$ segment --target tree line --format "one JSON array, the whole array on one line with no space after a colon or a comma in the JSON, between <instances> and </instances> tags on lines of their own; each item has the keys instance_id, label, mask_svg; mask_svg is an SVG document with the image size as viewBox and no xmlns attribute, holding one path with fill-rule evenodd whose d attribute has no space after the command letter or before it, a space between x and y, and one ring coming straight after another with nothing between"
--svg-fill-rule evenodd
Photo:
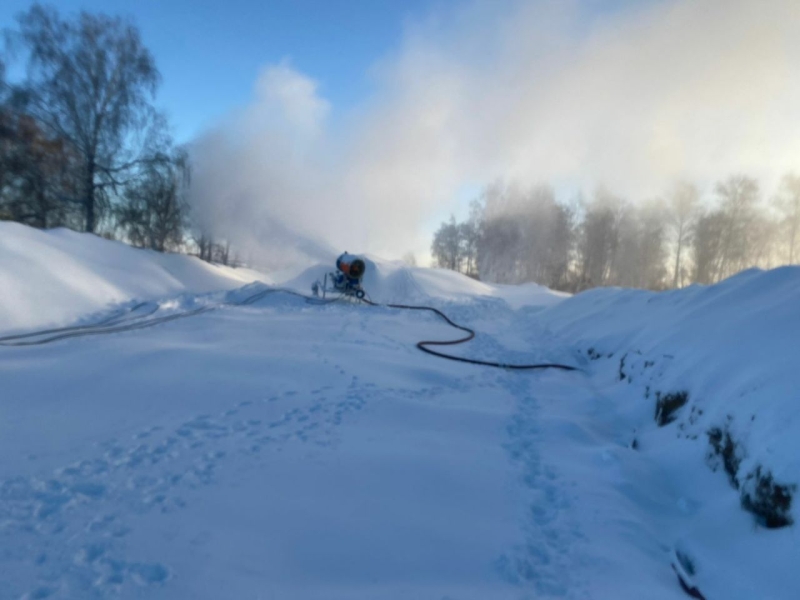
<instances>
[{"instance_id":1,"label":"tree line","mask_svg":"<svg viewBox=\"0 0 800 600\"><path fill-rule=\"evenodd\" d=\"M17 27L6 33L6 43L0 55L0 219L16 221L40 228L64 227L98 234L152 250L192 252L207 260L233 261L229 243L220 243L192 225L187 193L191 177L187 152L172 141L168 119L153 105L161 78L153 57L142 41L139 31L128 19L83 11L71 18L62 17L54 8L37 4L17 17ZM25 66L25 78L13 84L6 79L7 67L14 59Z\"/></svg>"},{"instance_id":2,"label":"tree line","mask_svg":"<svg viewBox=\"0 0 800 600\"><path fill-rule=\"evenodd\" d=\"M702 197L698 187L690 183L678 183L662 198L641 202L630 202L604 189L598 189L589 200L580 197L570 202L558 201L552 187L544 185L527 189L500 183L487 187L471 207L469 217L461 224L452 217L435 232L431 249L435 265L488 281L503 283L536 282L555 289L574 292L597 286L621 286L661 290L695 283L712 284L749 267L767 268L800 262L800 175L786 174L775 192L765 197L757 180L743 175L732 176L717 183L709 197Z\"/></svg>"}]
</instances>

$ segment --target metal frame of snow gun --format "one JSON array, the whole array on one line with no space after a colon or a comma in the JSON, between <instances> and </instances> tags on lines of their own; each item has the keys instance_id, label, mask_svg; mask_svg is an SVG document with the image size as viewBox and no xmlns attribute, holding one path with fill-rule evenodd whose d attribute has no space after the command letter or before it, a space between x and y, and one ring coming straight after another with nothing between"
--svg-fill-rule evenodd
<instances>
[{"instance_id":1,"label":"metal frame of snow gun","mask_svg":"<svg viewBox=\"0 0 800 600\"><path fill-rule=\"evenodd\" d=\"M328 293L336 293L343 297L363 300L367 294L360 284L366 272L366 261L361 257L344 252L336 260L335 264L337 271L326 273L322 282L317 279L312 286L312 293L316 298L321 295L324 300Z\"/></svg>"},{"instance_id":2,"label":"metal frame of snow gun","mask_svg":"<svg viewBox=\"0 0 800 600\"><path fill-rule=\"evenodd\" d=\"M322 281L317 280L312 286L313 296L325 300L329 294L337 294L339 297L352 298L363 301L365 299L366 293L360 284L351 280L346 277L338 278L336 274L332 273L326 273ZM329 278L334 283L329 286ZM335 283L340 280L340 283Z\"/></svg>"}]
</instances>

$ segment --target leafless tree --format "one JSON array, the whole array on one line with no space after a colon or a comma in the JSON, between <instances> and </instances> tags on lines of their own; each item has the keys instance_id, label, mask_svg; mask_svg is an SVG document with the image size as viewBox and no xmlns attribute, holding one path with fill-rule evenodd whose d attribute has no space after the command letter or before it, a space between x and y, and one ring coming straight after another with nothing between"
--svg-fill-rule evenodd
<instances>
[{"instance_id":1,"label":"leafless tree","mask_svg":"<svg viewBox=\"0 0 800 600\"><path fill-rule=\"evenodd\" d=\"M462 252L465 265L465 274L471 277L478 277L478 248L481 235L483 208L481 204L477 201L472 201L470 208L470 213L468 219L459 225L460 229L459 233L462 247Z\"/></svg>"},{"instance_id":2,"label":"leafless tree","mask_svg":"<svg viewBox=\"0 0 800 600\"><path fill-rule=\"evenodd\" d=\"M672 286L676 288L683 286L683 276L684 270L682 260L683 260L684 250L690 241L698 217L699 191L692 183L681 182L675 186L669 198L669 208L668 213L669 221L674 237L675 257Z\"/></svg>"},{"instance_id":3,"label":"leafless tree","mask_svg":"<svg viewBox=\"0 0 800 600\"><path fill-rule=\"evenodd\" d=\"M215 245L214 250L214 261L226 266L230 265L230 260L231 246L230 242L226 240L224 243L219 243Z\"/></svg>"},{"instance_id":4,"label":"leafless tree","mask_svg":"<svg viewBox=\"0 0 800 600\"><path fill-rule=\"evenodd\" d=\"M692 250L694 267L691 280L697 283L708 284L715 282L717 270L716 266L719 262L722 246L723 231L725 226L725 217L722 211L716 210L702 215L698 218L695 228L695 233L692 238Z\"/></svg>"},{"instance_id":5,"label":"leafless tree","mask_svg":"<svg viewBox=\"0 0 800 600\"><path fill-rule=\"evenodd\" d=\"M666 242L666 230L663 205L658 201L652 201L636 206L624 205L620 207L617 230L618 239L616 255L608 282L615 285L652 289L664 289L666 282L667 247Z\"/></svg>"},{"instance_id":6,"label":"leafless tree","mask_svg":"<svg viewBox=\"0 0 800 600\"><path fill-rule=\"evenodd\" d=\"M450 221L442 223L434 235L431 251L435 264L440 267L457 271L461 271L461 266L463 262L463 246L461 236L461 229L455 220L455 216L451 216Z\"/></svg>"},{"instance_id":7,"label":"leafless tree","mask_svg":"<svg viewBox=\"0 0 800 600\"><path fill-rule=\"evenodd\" d=\"M116 211L119 225L125 232L129 241L135 245L163 252L169 249L177 249L182 245L188 210L185 198L185 192L188 181L188 168L185 154L179 151L169 159L165 158L159 161L152 161L142 168L137 178L126 187L122 200Z\"/></svg>"},{"instance_id":8,"label":"leafless tree","mask_svg":"<svg viewBox=\"0 0 800 600\"><path fill-rule=\"evenodd\" d=\"M627 207L621 199L600 188L586 209L580 232L579 248L581 280L584 286L592 287L606 285L615 269L619 258L620 230Z\"/></svg>"},{"instance_id":9,"label":"leafless tree","mask_svg":"<svg viewBox=\"0 0 800 600\"><path fill-rule=\"evenodd\" d=\"M800 252L800 176L793 174L787 174L782 181L779 193L775 199L775 205L779 212L781 219L781 224L785 237L789 264L794 264L798 260Z\"/></svg>"},{"instance_id":10,"label":"leafless tree","mask_svg":"<svg viewBox=\"0 0 800 600\"><path fill-rule=\"evenodd\" d=\"M49 137L31 116L7 106L0 109L0 203L10 219L40 228L70 225L74 211L69 210L70 206L60 201L64 194L74 193L76 181L73 175L75 156L62 140Z\"/></svg>"},{"instance_id":11,"label":"leafless tree","mask_svg":"<svg viewBox=\"0 0 800 600\"><path fill-rule=\"evenodd\" d=\"M536 282L553 287L562 286L570 263L574 238L574 222L572 210L556 201L553 189L548 186L541 185L525 190L517 187L496 184L483 191L483 210L477 247L480 277L490 280L505 283Z\"/></svg>"},{"instance_id":12,"label":"leafless tree","mask_svg":"<svg viewBox=\"0 0 800 600\"><path fill-rule=\"evenodd\" d=\"M717 281L749 266L748 259L750 237L748 227L754 217L756 204L759 198L759 189L757 180L741 175L731 177L717 184L716 191L719 198L723 219L723 225L721 233L720 249L713 280Z\"/></svg>"},{"instance_id":13,"label":"leafless tree","mask_svg":"<svg viewBox=\"0 0 800 600\"><path fill-rule=\"evenodd\" d=\"M138 30L130 23L120 18L82 12L74 19L64 20L55 9L36 4L19 17L19 37L28 54L28 76L24 86L25 108L56 137L65 141L80 158L81 191L74 200L83 209L86 231L94 232L103 209L107 208L111 191L126 183L134 169L148 161L161 140L161 121L151 103L160 78L152 56L142 43Z\"/></svg>"},{"instance_id":14,"label":"leafless tree","mask_svg":"<svg viewBox=\"0 0 800 600\"><path fill-rule=\"evenodd\" d=\"M198 249L198 258L207 262L212 262L213 258L212 254L215 244L213 238L210 233L203 229L200 229L195 232L193 239Z\"/></svg>"}]
</instances>

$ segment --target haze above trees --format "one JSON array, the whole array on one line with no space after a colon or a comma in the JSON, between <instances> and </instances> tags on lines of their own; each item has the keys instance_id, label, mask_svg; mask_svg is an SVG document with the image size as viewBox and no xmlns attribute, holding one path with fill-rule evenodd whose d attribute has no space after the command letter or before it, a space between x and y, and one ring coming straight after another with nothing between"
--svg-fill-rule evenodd
<instances>
[{"instance_id":1,"label":"haze above trees","mask_svg":"<svg viewBox=\"0 0 800 600\"><path fill-rule=\"evenodd\" d=\"M64 17L53 8L36 4L20 15L0 58L0 218L42 228L63 227L94 233L153 250L192 253L207 261L237 263L237 239L216 239L207 227L198 226L191 209L191 155L171 139L168 120L155 106L161 75L135 24L123 18L87 12ZM767 268L800 262L800 176L789 173L776 189L764 189L755 178L735 174L703 192L691 182L677 182L658 199L622 198L609 189L596 189L590 197L561 198L547 185L524 189L507 181L488 186L472 204L469 217L461 224L453 218L443 223L432 240L431 252L436 265L489 281L504 283L536 282L556 289L572 291L607 285L662 289L696 283L713 283L749 267ZM15 83L6 82L6 65L13 60L26 65L25 78Z\"/></svg>"},{"instance_id":2,"label":"haze above trees","mask_svg":"<svg viewBox=\"0 0 800 600\"><path fill-rule=\"evenodd\" d=\"M552 188L544 185L527 190L499 183L486 188L479 200L472 203L470 218L459 224L453 218L439 226L430 249L437 266L464 272L469 276L500 283L536 282L558 290L577 291L598 286L624 286L659 290L694 283L712 284L749 267L770 268L800 260L800 177L787 173L778 189L766 196L755 179L740 175L718 182L709 196L703 200L697 187L687 182L678 183L661 198L633 203L601 188L588 200L558 201Z\"/></svg>"}]
</instances>

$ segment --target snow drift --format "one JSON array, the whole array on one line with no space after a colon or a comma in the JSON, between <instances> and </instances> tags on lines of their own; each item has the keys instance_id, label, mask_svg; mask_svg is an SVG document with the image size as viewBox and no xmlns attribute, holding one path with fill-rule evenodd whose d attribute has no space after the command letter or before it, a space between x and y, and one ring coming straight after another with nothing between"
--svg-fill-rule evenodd
<instances>
[{"instance_id":1,"label":"snow drift","mask_svg":"<svg viewBox=\"0 0 800 600\"><path fill-rule=\"evenodd\" d=\"M247 268L233 268L209 264L194 257L137 249L122 243L64 229L42 231L11 222L0 223L0 332L70 324L81 318L126 302L161 299L181 294L197 294L237 288L254 281L287 286L307 295L313 282L334 269L335 254L330 255L330 264L317 264L294 276L295 270L265 274ZM433 298L464 301L477 297L503 298L516 307L534 305L540 307L551 305L568 296L534 284L523 286L490 285L447 270L406 267L401 261L386 261L376 257L366 257L368 266L364 285L374 300L380 302L414 302Z\"/></svg>"},{"instance_id":2,"label":"snow drift","mask_svg":"<svg viewBox=\"0 0 800 600\"><path fill-rule=\"evenodd\" d=\"M153 251L136 249L122 243L64 229L44 231L9 222L0 222L0 331L67 324L90 313L106 309L112 305L135 300L149 300L185 293L200 293L238 287L257 279L264 280L264 276L246 269L233 269L206 263L196 258L182 255L161 254Z\"/></svg>"},{"instance_id":3,"label":"snow drift","mask_svg":"<svg viewBox=\"0 0 800 600\"><path fill-rule=\"evenodd\" d=\"M415 268L369 256L364 285L375 302L430 303L478 332L474 341L451 349L468 357L512 362L552 360L580 365L582 372L510 373L435 359L414 349L419 339L447 339L453 332L432 315L338 303L314 306L295 296L271 293L280 285L308 294L313 281L333 269L335 256L298 274L263 275L205 264L193 258L142 251L89 235L0 223L0 330L69 323L120 303L157 299L161 313L206 306L214 309L147 329L21 348L0 347L3 395L0 407L0 531L0 597L253 597L262 592L303 599L434 597L485 598L682 598L672 567L708 598L789 600L800 590L798 512L800 401L800 267L745 272L719 284L660 293L607 287L569 297L535 285L493 286L446 270Z\"/></svg>"},{"instance_id":4,"label":"snow drift","mask_svg":"<svg viewBox=\"0 0 800 600\"><path fill-rule=\"evenodd\" d=\"M800 481L800 400L800 267L786 267L769 271L749 270L713 286L698 286L662 293L608 288L586 291L539 315L560 342L571 345L600 391L597 403L610 403L616 411L621 439L664 469L673 489L679 490L679 504L684 517L670 532L678 559L690 565L699 588L710 598L790 598L800 587L800 577L791 565L797 561L800 536L794 523L798 516L797 486Z\"/></svg>"}]
</instances>

